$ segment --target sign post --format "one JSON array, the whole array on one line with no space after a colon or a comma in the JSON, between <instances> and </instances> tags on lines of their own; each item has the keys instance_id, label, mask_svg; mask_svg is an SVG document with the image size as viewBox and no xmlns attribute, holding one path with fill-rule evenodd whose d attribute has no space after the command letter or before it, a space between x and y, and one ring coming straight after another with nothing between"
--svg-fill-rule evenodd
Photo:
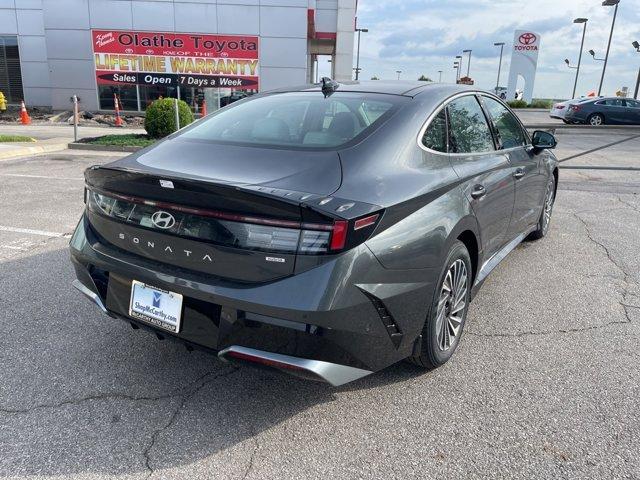
<instances>
[{"instance_id":1,"label":"sign post","mask_svg":"<svg viewBox=\"0 0 640 480\"><path fill-rule=\"evenodd\" d=\"M524 81L523 94L523 100L529 103L532 101L541 38L539 34L533 32L522 30L517 30L514 35L514 40L507 93L507 100L513 100L515 98L519 77L522 77Z\"/></svg>"},{"instance_id":2,"label":"sign post","mask_svg":"<svg viewBox=\"0 0 640 480\"><path fill-rule=\"evenodd\" d=\"M78 124L79 120L78 103L78 99L77 95L74 94L72 98L73 104L73 111L74 133L74 142L78 142Z\"/></svg>"},{"instance_id":3,"label":"sign post","mask_svg":"<svg viewBox=\"0 0 640 480\"><path fill-rule=\"evenodd\" d=\"M179 109L178 99L176 97L174 100L174 110L175 118L176 130L177 132L180 128Z\"/></svg>"}]
</instances>

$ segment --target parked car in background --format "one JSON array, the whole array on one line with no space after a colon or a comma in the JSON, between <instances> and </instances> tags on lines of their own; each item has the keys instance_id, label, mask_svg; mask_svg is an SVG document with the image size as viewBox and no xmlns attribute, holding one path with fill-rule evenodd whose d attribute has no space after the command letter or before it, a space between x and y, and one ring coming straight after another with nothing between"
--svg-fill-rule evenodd
<instances>
[{"instance_id":1,"label":"parked car in background","mask_svg":"<svg viewBox=\"0 0 640 480\"><path fill-rule=\"evenodd\" d=\"M582 97L561 102L554 104L550 111L550 117L553 118L563 120L566 124L573 123L566 119L566 114L571 104L576 104L590 101L603 98L604 97L588 97L582 96Z\"/></svg>"},{"instance_id":2,"label":"parked car in background","mask_svg":"<svg viewBox=\"0 0 640 480\"><path fill-rule=\"evenodd\" d=\"M565 123L569 123L565 118L566 111L573 100L569 100L567 101L554 104L550 112L550 116L551 118L563 120Z\"/></svg>"},{"instance_id":3,"label":"parked car in background","mask_svg":"<svg viewBox=\"0 0 640 480\"><path fill-rule=\"evenodd\" d=\"M610 98L598 98L571 104L567 107L564 119L571 123L587 124L595 126L606 125L640 125L640 102L636 100L616 97Z\"/></svg>"},{"instance_id":4,"label":"parked car in background","mask_svg":"<svg viewBox=\"0 0 640 480\"><path fill-rule=\"evenodd\" d=\"M427 370L445 364L461 340L470 302L492 270L525 238L540 239L548 233L558 178L558 162L551 151L557 145L553 135L537 130L531 137L516 115L497 96L465 87L419 82L375 82L341 85L325 78L323 84L260 94L220 110L147 149L113 163L92 167L85 172L85 211L69 245L78 280L73 284L106 314L154 331L159 338L169 338L216 353L224 361L249 362L340 386L407 358Z\"/></svg>"}]
</instances>

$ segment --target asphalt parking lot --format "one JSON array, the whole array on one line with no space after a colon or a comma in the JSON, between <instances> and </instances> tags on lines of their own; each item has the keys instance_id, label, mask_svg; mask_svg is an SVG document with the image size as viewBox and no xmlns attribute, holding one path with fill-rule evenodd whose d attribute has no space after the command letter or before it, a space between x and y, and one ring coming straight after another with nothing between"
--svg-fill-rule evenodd
<instances>
[{"instance_id":1,"label":"asphalt parking lot","mask_svg":"<svg viewBox=\"0 0 640 480\"><path fill-rule=\"evenodd\" d=\"M550 236L541 242L522 244L494 271L472 305L465 335L453 360L438 370L426 374L404 363L341 388L302 381L273 372L226 366L207 354L191 352L105 316L69 286L74 276L67 252L67 241L82 210L82 170L117 157L66 151L58 154L0 162L0 455L0 478L336 478L640 478L640 234L640 171L563 170ZM640 167L640 139L568 163L572 165L612 165ZM587 146L612 142L611 135L562 135L557 153L561 159Z\"/></svg>"}]
</instances>

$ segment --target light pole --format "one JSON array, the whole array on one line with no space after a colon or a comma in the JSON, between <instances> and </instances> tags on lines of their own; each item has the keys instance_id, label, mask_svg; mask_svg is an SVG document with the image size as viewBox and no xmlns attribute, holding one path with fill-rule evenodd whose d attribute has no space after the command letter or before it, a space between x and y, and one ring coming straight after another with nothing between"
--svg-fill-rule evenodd
<instances>
[{"instance_id":1,"label":"light pole","mask_svg":"<svg viewBox=\"0 0 640 480\"><path fill-rule=\"evenodd\" d=\"M442 77L443 71L441 70L438 71L439 75L439 83L442 83Z\"/></svg>"},{"instance_id":2,"label":"light pole","mask_svg":"<svg viewBox=\"0 0 640 480\"><path fill-rule=\"evenodd\" d=\"M638 96L640 88L640 69L639 69L637 81L634 96L635 99L638 100ZM637 40L631 43L636 50L636 51L640 53L640 44Z\"/></svg>"},{"instance_id":3,"label":"light pole","mask_svg":"<svg viewBox=\"0 0 640 480\"><path fill-rule=\"evenodd\" d=\"M402 72L401 70L396 70L397 75L397 79L400 80L400 76Z\"/></svg>"},{"instance_id":4,"label":"light pole","mask_svg":"<svg viewBox=\"0 0 640 480\"><path fill-rule=\"evenodd\" d=\"M578 64L576 68L576 73L573 91L572 95L572 99L576 98L576 94L577 86L581 64L581 61L583 50L587 24L588 20L587 18L574 18L574 24L583 24L583 31L581 45L579 55Z\"/></svg>"},{"instance_id":5,"label":"light pole","mask_svg":"<svg viewBox=\"0 0 640 480\"><path fill-rule=\"evenodd\" d=\"M455 82L458 83L460 71L460 66L459 62L454 62L454 67L456 70L456 78Z\"/></svg>"},{"instance_id":6,"label":"light pole","mask_svg":"<svg viewBox=\"0 0 640 480\"><path fill-rule=\"evenodd\" d=\"M458 55L456 58L458 66L457 82L461 77L462 60L462 56Z\"/></svg>"},{"instance_id":7,"label":"light pole","mask_svg":"<svg viewBox=\"0 0 640 480\"><path fill-rule=\"evenodd\" d=\"M604 6L615 6L611 29L607 49L605 57L603 69L600 83L598 93L600 97L602 89L607 65L609 56L612 39L613 34L620 0L604 0L602 4Z\"/></svg>"},{"instance_id":8,"label":"light pole","mask_svg":"<svg viewBox=\"0 0 640 480\"><path fill-rule=\"evenodd\" d=\"M468 53L468 61L467 76L469 79L470 75L470 66L472 51L471 49L466 49L468 50L463 50L463 53Z\"/></svg>"},{"instance_id":9,"label":"light pole","mask_svg":"<svg viewBox=\"0 0 640 480\"><path fill-rule=\"evenodd\" d=\"M367 33L369 29L363 28L355 28L358 33L357 54L356 66L355 73L355 78L356 82L359 78L359 74L360 70L359 64L360 48L361 33Z\"/></svg>"},{"instance_id":10,"label":"light pole","mask_svg":"<svg viewBox=\"0 0 640 480\"><path fill-rule=\"evenodd\" d=\"M496 86L496 94L497 94L500 82L501 68L505 43L503 42L494 43L494 46L500 46L500 57L499 64L497 81Z\"/></svg>"}]
</instances>

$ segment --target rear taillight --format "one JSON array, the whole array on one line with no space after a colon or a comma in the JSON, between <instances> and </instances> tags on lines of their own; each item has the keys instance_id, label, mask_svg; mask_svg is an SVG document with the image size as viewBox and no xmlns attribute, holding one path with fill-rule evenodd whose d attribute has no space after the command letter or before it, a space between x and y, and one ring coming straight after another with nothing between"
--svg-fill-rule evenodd
<instances>
[{"instance_id":1,"label":"rear taillight","mask_svg":"<svg viewBox=\"0 0 640 480\"><path fill-rule=\"evenodd\" d=\"M569 107L571 108L570 109L575 112L576 112L581 110L581 107L577 105L573 105Z\"/></svg>"},{"instance_id":2,"label":"rear taillight","mask_svg":"<svg viewBox=\"0 0 640 480\"><path fill-rule=\"evenodd\" d=\"M373 232L381 216L380 212L349 221L340 219L331 221L327 218L327 223L310 223L270 218L248 216L232 213L209 210L147 200L113 193L103 194L95 191L87 190L87 206L90 211L128 224L182 237L206 241L228 247L279 253L314 255L338 253L355 246L367 240ZM159 224L154 221L154 215L160 211L171 215L172 221Z\"/></svg>"},{"instance_id":3,"label":"rear taillight","mask_svg":"<svg viewBox=\"0 0 640 480\"><path fill-rule=\"evenodd\" d=\"M346 244L348 229L348 221L339 220L334 222L331 239L330 250L335 251L343 250Z\"/></svg>"},{"instance_id":4,"label":"rear taillight","mask_svg":"<svg viewBox=\"0 0 640 480\"><path fill-rule=\"evenodd\" d=\"M566 107L563 105L558 104L557 106L556 104L554 108L560 110L564 109Z\"/></svg>"}]
</instances>

